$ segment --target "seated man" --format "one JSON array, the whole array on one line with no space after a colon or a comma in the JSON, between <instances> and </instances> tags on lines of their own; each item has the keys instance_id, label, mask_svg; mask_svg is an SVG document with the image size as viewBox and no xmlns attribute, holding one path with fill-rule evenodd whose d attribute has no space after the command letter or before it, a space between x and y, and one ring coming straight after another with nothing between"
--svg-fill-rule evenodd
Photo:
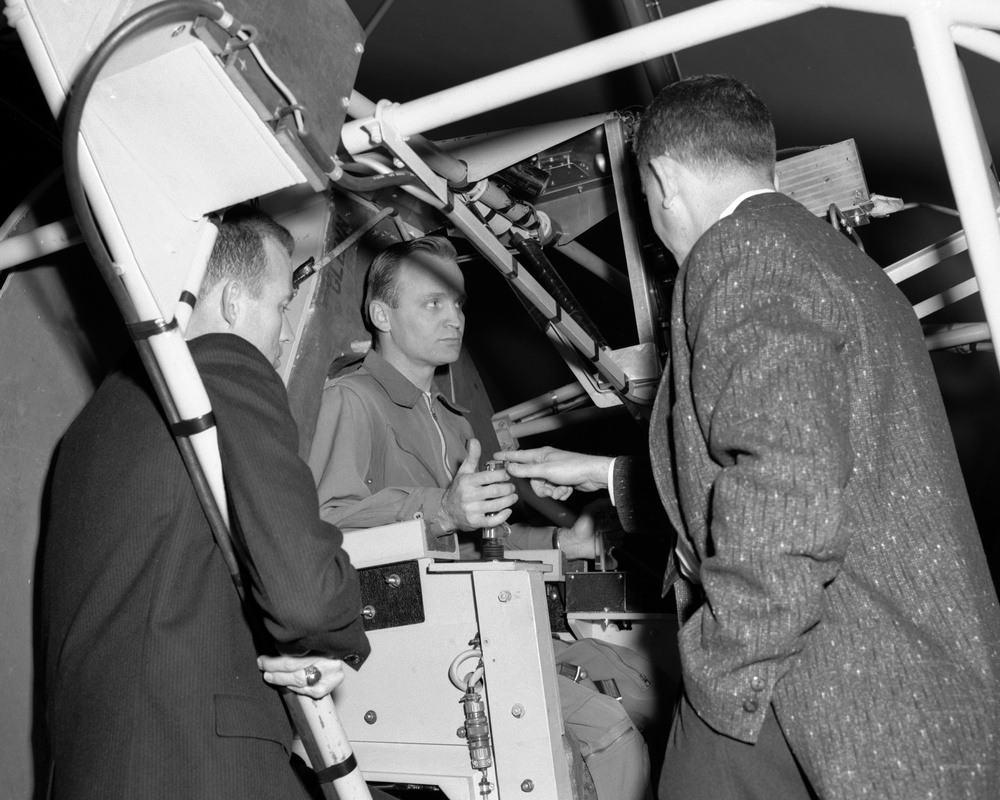
<instances>
[{"instance_id":1,"label":"seated man","mask_svg":"<svg viewBox=\"0 0 1000 800\"><path fill-rule=\"evenodd\" d=\"M325 387L309 463L317 483L322 518L345 529L371 527L422 518L431 534L438 537L500 524L508 518L517 497L505 471L477 471L481 448L461 410L433 387L434 369L458 360L464 331L464 281L453 246L444 238L428 237L392 245L376 257L369 272L364 308L375 346L356 371L333 378ZM599 799L638 800L648 796L649 764L646 745L620 703L560 675L560 695L565 725L578 739ZM513 526L508 546L517 549L561 549L570 558L595 558L594 520L583 514L572 528Z\"/></svg>"}]
</instances>

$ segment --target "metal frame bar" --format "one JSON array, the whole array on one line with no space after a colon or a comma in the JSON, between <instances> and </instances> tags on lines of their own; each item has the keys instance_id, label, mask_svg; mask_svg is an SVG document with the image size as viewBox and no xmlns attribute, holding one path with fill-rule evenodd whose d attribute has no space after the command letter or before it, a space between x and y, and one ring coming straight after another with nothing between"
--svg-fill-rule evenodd
<instances>
[{"instance_id":1,"label":"metal frame bar","mask_svg":"<svg viewBox=\"0 0 1000 800\"><path fill-rule=\"evenodd\" d=\"M957 44L1000 62L1000 36L986 29L1000 28L1000 5L993 0L951 0L946 4L930 0L717 0L706 5L612 35L399 105L394 116L401 136L420 133L621 68L821 8L835 8L907 19L969 247L990 329L1000 331L1000 229L988 166L990 157L979 134L978 119L956 51ZM341 139L348 152L358 153L376 146L365 127L372 120L357 120L344 126Z\"/></svg>"}]
</instances>

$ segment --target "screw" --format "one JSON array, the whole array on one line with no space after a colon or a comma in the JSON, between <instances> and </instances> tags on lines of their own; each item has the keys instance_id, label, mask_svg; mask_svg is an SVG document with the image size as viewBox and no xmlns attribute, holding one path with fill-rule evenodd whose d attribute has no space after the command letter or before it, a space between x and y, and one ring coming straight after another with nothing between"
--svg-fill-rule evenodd
<instances>
[{"instance_id":1,"label":"screw","mask_svg":"<svg viewBox=\"0 0 1000 800\"><path fill-rule=\"evenodd\" d=\"M526 778L521 784L521 790L526 793L532 792L534 788L534 784L532 780Z\"/></svg>"},{"instance_id":2,"label":"screw","mask_svg":"<svg viewBox=\"0 0 1000 800\"><path fill-rule=\"evenodd\" d=\"M357 54L362 54L365 49L363 43L356 43L354 47L354 52Z\"/></svg>"},{"instance_id":3,"label":"screw","mask_svg":"<svg viewBox=\"0 0 1000 800\"><path fill-rule=\"evenodd\" d=\"M346 109L350 106L350 98L346 97L341 97L340 99L340 103L342 107Z\"/></svg>"},{"instance_id":4,"label":"screw","mask_svg":"<svg viewBox=\"0 0 1000 800\"><path fill-rule=\"evenodd\" d=\"M524 708L521 704L517 703L512 707L511 712L512 716L519 719L523 717L526 713Z\"/></svg>"},{"instance_id":5,"label":"screw","mask_svg":"<svg viewBox=\"0 0 1000 800\"><path fill-rule=\"evenodd\" d=\"M372 620L376 615L376 610L374 606L370 605L365 605L362 611L362 615L365 619Z\"/></svg>"},{"instance_id":6,"label":"screw","mask_svg":"<svg viewBox=\"0 0 1000 800\"><path fill-rule=\"evenodd\" d=\"M373 710L368 710L364 715L364 719L366 723L370 724L374 724L377 720L377 713Z\"/></svg>"},{"instance_id":7,"label":"screw","mask_svg":"<svg viewBox=\"0 0 1000 800\"><path fill-rule=\"evenodd\" d=\"M501 603L506 603L510 601L512 596L509 591L504 590L499 593L498 598Z\"/></svg>"},{"instance_id":8,"label":"screw","mask_svg":"<svg viewBox=\"0 0 1000 800\"><path fill-rule=\"evenodd\" d=\"M400 576L396 574L391 574L385 577L385 583L394 588L399 588L402 582Z\"/></svg>"},{"instance_id":9,"label":"screw","mask_svg":"<svg viewBox=\"0 0 1000 800\"><path fill-rule=\"evenodd\" d=\"M465 727L464 726L458 728L456 732L457 737L462 738L462 739L466 738L467 734Z\"/></svg>"},{"instance_id":10,"label":"screw","mask_svg":"<svg viewBox=\"0 0 1000 800\"><path fill-rule=\"evenodd\" d=\"M185 24L181 24L171 31L171 37L177 37L185 31L187 26Z\"/></svg>"}]
</instances>

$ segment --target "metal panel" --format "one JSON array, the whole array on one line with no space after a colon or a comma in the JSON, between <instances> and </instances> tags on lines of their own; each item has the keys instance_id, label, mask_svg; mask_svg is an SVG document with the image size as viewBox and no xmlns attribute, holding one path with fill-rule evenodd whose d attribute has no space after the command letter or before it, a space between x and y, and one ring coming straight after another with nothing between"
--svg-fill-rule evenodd
<instances>
[{"instance_id":1,"label":"metal panel","mask_svg":"<svg viewBox=\"0 0 1000 800\"><path fill-rule=\"evenodd\" d=\"M849 139L779 161L777 167L780 191L792 197L818 216L825 216L831 204L835 204L842 211L856 207L869 199L869 192L854 139Z\"/></svg>"}]
</instances>

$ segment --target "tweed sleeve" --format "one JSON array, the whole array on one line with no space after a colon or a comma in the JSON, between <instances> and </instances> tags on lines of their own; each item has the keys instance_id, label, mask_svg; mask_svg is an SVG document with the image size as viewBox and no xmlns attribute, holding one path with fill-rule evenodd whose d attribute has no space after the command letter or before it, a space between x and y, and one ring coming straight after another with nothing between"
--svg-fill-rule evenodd
<instances>
[{"instance_id":1,"label":"tweed sleeve","mask_svg":"<svg viewBox=\"0 0 1000 800\"><path fill-rule=\"evenodd\" d=\"M852 466L848 369L850 354L837 290L828 285L818 257L803 248L796 251L779 228L744 226L737 236L706 236L698 245L700 263L712 264L711 271L690 273L685 305L694 413L715 472L703 513L708 536L701 572L706 601L682 631L685 687L693 705L713 728L744 741L756 741L774 688L810 636L822 634L825 588L836 578L847 549L851 517L842 497Z\"/></svg>"},{"instance_id":2,"label":"tweed sleeve","mask_svg":"<svg viewBox=\"0 0 1000 800\"><path fill-rule=\"evenodd\" d=\"M201 337L190 343L217 420L220 448L230 508L231 526L243 562L245 582L262 615L264 626L281 650L293 654L316 650L342 659L357 668L370 651L360 615L361 603L358 575L342 546L341 532L320 520L315 488L308 467L297 454L297 430L288 405L286 390L274 370L253 346L236 336L223 334Z\"/></svg>"}]
</instances>

